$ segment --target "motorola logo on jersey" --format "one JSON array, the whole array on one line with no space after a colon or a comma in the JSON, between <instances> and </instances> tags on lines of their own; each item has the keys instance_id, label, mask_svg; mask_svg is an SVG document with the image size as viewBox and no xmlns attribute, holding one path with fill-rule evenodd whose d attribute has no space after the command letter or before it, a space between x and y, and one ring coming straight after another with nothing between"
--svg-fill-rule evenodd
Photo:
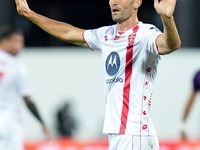
<instances>
[{"instance_id":1,"label":"motorola logo on jersey","mask_svg":"<svg viewBox=\"0 0 200 150\"><path fill-rule=\"evenodd\" d=\"M123 79L118 77L117 78L109 79L106 80L106 84L110 84L118 82L122 83L123 81Z\"/></svg>"},{"instance_id":2,"label":"motorola logo on jersey","mask_svg":"<svg viewBox=\"0 0 200 150\"><path fill-rule=\"evenodd\" d=\"M111 52L108 56L106 60L105 67L108 75L113 76L117 73L120 67L120 58L118 53L116 52Z\"/></svg>"}]
</instances>

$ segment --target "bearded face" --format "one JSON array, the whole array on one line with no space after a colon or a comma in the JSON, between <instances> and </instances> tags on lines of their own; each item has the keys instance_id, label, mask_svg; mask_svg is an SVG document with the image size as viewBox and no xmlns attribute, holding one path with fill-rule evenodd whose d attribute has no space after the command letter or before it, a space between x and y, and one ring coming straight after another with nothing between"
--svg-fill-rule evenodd
<instances>
[{"instance_id":1,"label":"bearded face","mask_svg":"<svg viewBox=\"0 0 200 150\"><path fill-rule=\"evenodd\" d=\"M113 21L118 22L116 23L121 23L126 20L130 18L133 14L134 6L134 1L136 0L110 0L109 4L111 9L112 17Z\"/></svg>"}]
</instances>

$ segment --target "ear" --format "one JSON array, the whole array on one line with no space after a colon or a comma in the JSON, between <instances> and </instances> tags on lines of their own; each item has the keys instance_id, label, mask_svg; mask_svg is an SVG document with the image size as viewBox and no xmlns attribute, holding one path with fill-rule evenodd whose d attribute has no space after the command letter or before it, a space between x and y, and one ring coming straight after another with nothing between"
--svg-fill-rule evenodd
<instances>
[{"instance_id":1,"label":"ear","mask_svg":"<svg viewBox=\"0 0 200 150\"><path fill-rule=\"evenodd\" d=\"M136 10L141 6L142 2L142 0L134 0L134 9Z\"/></svg>"}]
</instances>

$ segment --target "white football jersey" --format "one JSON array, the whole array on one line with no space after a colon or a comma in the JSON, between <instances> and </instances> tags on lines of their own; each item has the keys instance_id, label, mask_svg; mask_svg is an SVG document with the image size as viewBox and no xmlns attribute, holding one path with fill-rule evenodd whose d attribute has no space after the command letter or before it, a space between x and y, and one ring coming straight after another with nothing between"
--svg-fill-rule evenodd
<instances>
[{"instance_id":1,"label":"white football jersey","mask_svg":"<svg viewBox=\"0 0 200 150\"><path fill-rule=\"evenodd\" d=\"M106 106L105 111L105 116L103 132L106 133L122 134L143 135L156 135L156 133L149 114L152 99L153 83L155 78L160 57L156 44L156 39L162 32L152 25L140 22L135 26L128 30L120 33L117 29L117 25L107 26L92 30L86 30L83 35L84 39L88 45L92 50L102 50L103 66L103 77L105 89L105 102Z\"/></svg>"},{"instance_id":2,"label":"white football jersey","mask_svg":"<svg viewBox=\"0 0 200 150\"><path fill-rule=\"evenodd\" d=\"M16 127L20 127L21 125L20 111L19 100L22 96L26 96L29 95L29 92L25 75L21 65L18 62L15 57L1 50L0 51L0 117L1 115L0 124L0 134L6 134L4 135L15 133L14 131Z\"/></svg>"}]
</instances>

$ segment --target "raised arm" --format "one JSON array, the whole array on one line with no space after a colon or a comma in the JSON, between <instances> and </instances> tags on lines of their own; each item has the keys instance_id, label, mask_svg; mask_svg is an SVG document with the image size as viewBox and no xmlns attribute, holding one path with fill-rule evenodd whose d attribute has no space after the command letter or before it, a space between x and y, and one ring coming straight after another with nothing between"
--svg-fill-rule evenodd
<instances>
[{"instance_id":1,"label":"raised arm","mask_svg":"<svg viewBox=\"0 0 200 150\"><path fill-rule=\"evenodd\" d=\"M156 43L158 47L158 52L159 50L160 54L164 54L171 53L171 52L177 50L179 47L180 49L181 42L176 26L174 21L173 14L175 9L176 1L177 0L162 0L159 2L158 0L154 0L154 6L157 12L161 17L163 23L164 29L164 34L159 36L156 42Z\"/></svg>"},{"instance_id":2,"label":"raised arm","mask_svg":"<svg viewBox=\"0 0 200 150\"><path fill-rule=\"evenodd\" d=\"M50 19L46 17L36 13L30 9L28 5L26 0L15 0L17 8L17 10L19 14L24 16L37 25L42 29L48 33L60 39L69 43L70 43L82 46L87 46L82 36L82 35L84 31L85 30L77 28L69 24L65 23Z\"/></svg>"}]
</instances>

